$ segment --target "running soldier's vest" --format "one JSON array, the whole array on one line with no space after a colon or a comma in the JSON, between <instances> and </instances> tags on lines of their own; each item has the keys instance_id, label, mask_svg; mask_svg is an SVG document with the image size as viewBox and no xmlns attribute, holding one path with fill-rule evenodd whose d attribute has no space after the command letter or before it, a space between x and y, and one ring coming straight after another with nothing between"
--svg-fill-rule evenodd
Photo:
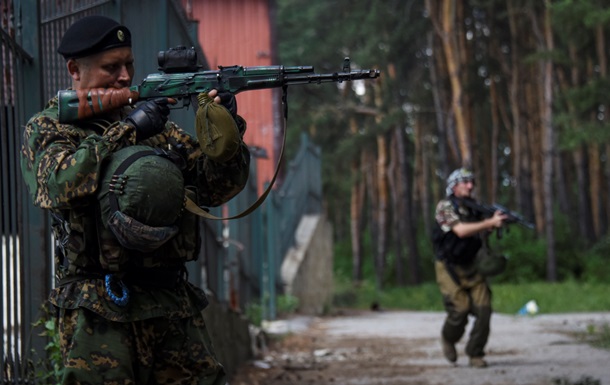
<instances>
[{"instance_id":1,"label":"running soldier's vest","mask_svg":"<svg viewBox=\"0 0 610 385\"><path fill-rule=\"evenodd\" d=\"M483 243L479 235L462 238L459 237L452 231L445 232L437 221L435 221L432 233L432 240L435 256L437 259L446 261L452 264L465 266L473 263L477 254ZM468 208L459 205L457 198L453 194L449 198L455 211L462 222L473 222L481 219L481 217Z\"/></svg>"}]
</instances>

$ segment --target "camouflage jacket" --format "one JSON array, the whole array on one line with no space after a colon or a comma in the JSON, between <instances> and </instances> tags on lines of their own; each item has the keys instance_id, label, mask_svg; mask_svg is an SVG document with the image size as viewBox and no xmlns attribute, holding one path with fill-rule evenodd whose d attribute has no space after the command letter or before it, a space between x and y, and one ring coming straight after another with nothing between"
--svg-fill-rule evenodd
<instances>
[{"instance_id":1,"label":"camouflage jacket","mask_svg":"<svg viewBox=\"0 0 610 385\"><path fill-rule=\"evenodd\" d=\"M21 166L24 179L35 205L66 219L74 234L67 242L74 243L79 251L77 261L79 268L96 267L100 245L91 246L93 238L98 244L97 235L91 230L93 221L88 219L96 212L91 208L98 204L96 196L103 161L117 150L136 143L135 131L133 127L121 121L90 120L73 124L59 124L58 119L58 102L56 97L49 101L44 110L31 118L25 127L23 145L21 151ZM109 319L124 321L143 319L159 316L182 317L201 310L208 303L202 291L187 283L172 289L157 288L146 290L136 287L131 292L130 304L123 308L117 307L106 294L103 278L86 276L81 279L70 279L52 291L50 301L57 306L66 308L85 307ZM196 187L198 205L211 207L218 206L228 201L243 189L248 177L250 156L246 145L242 142L240 151L230 160L220 163L209 160L202 152L196 139L169 120L162 133L138 143L167 150L179 149L182 156L186 159L185 184ZM62 261L56 257L56 269L61 279L79 276L78 269L66 269ZM81 217L88 218L79 224L72 224L71 219ZM119 113L123 119L132 107L126 107Z\"/></svg>"}]
</instances>

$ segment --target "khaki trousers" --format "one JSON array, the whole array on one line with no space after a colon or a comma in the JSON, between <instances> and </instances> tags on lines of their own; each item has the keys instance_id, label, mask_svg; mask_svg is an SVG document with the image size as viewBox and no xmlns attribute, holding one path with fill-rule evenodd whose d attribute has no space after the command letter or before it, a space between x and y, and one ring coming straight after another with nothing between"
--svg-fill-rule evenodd
<instances>
[{"instance_id":1,"label":"khaki trousers","mask_svg":"<svg viewBox=\"0 0 610 385\"><path fill-rule=\"evenodd\" d=\"M444 262L436 260L435 265L436 277L447 314L441 332L443 338L453 344L457 343L465 333L469 315L474 316L475 320L465 348L466 354L471 357L481 357L485 356L484 349L487 343L490 331L490 323L492 311L491 304L491 291L486 279L472 269L466 269L455 266L451 269L454 273L453 277Z\"/></svg>"}]
</instances>

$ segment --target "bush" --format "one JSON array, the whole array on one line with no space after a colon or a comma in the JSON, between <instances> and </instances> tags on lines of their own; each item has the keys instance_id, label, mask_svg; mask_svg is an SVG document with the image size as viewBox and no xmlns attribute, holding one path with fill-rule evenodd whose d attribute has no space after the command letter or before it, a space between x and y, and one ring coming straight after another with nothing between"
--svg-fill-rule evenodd
<instances>
[{"instance_id":1,"label":"bush","mask_svg":"<svg viewBox=\"0 0 610 385\"><path fill-rule=\"evenodd\" d=\"M582 279L587 282L598 283L607 283L610 276L610 235L608 235L595 245L587 252L584 253L582 264L583 266Z\"/></svg>"},{"instance_id":2,"label":"bush","mask_svg":"<svg viewBox=\"0 0 610 385\"><path fill-rule=\"evenodd\" d=\"M500 240L493 233L490 237L490 243L493 249L507 257L508 261L506 271L496 278L496 282L509 282L520 283L538 281L545 279L546 271L546 245L543 240L535 238L533 231L517 226L511 226L508 232L504 231Z\"/></svg>"},{"instance_id":3,"label":"bush","mask_svg":"<svg viewBox=\"0 0 610 385\"><path fill-rule=\"evenodd\" d=\"M39 361L37 365L36 377L44 383L53 384L60 384L63 373L63 369L58 328L49 306L45 303L41 308L41 312L42 316L32 325L34 330L42 328L38 335L48 338L47 345L45 346L46 358Z\"/></svg>"}]
</instances>

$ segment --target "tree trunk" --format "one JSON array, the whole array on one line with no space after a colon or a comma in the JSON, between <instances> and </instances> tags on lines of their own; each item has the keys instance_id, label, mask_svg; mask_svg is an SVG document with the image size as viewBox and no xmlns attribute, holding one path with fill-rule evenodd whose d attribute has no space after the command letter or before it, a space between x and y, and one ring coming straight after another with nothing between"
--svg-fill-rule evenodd
<instances>
[{"instance_id":1,"label":"tree trunk","mask_svg":"<svg viewBox=\"0 0 610 385\"><path fill-rule=\"evenodd\" d=\"M511 147L513 163L512 177L517 187L515 190L516 198L516 205L519 210L523 210L524 203L523 190L521 183L523 179L522 174L523 150L521 144L523 139L521 134L522 129L520 88L521 80L521 67L519 46L520 36L518 24L518 20L520 17L514 4L514 0L507 0L507 7L512 49L510 55L510 66L504 66L504 71L509 80L508 88L510 105L512 120L512 142Z\"/></svg>"},{"instance_id":2,"label":"tree trunk","mask_svg":"<svg viewBox=\"0 0 610 385\"><path fill-rule=\"evenodd\" d=\"M571 154L572 158L576 184L577 193L575 215L578 231L580 238L589 242L593 230L590 218L590 208L588 184L588 157L586 154L586 147L582 142L573 149ZM578 68L576 66L577 61L576 47L571 43L569 47L570 56L572 64L569 83L564 73L558 70L558 76L559 84L564 92L578 85L580 77ZM570 116L577 117L576 108L571 100L566 99L566 106ZM574 118L570 125L577 127L578 123Z\"/></svg>"},{"instance_id":3,"label":"tree trunk","mask_svg":"<svg viewBox=\"0 0 610 385\"><path fill-rule=\"evenodd\" d=\"M544 171L546 153L544 153L545 128L547 116L546 106L547 100L546 89L545 64L544 59L539 59L536 64L528 67L527 75L529 80L526 85L525 104L528 117L526 124L527 130L522 133L523 137L527 133L529 139L523 146L528 150L524 153L523 162L523 169L528 175L532 190L530 194L533 204L533 209L536 218L545 218L545 177ZM534 47L537 52L546 52L547 46L545 31L545 15L538 15L534 7L530 7L528 11L528 17L531 22L533 34L535 40ZM539 228L539 233L543 233L543 228ZM538 226L544 226L541 220Z\"/></svg>"},{"instance_id":4,"label":"tree trunk","mask_svg":"<svg viewBox=\"0 0 610 385\"><path fill-rule=\"evenodd\" d=\"M441 53L440 47L437 48L433 34L428 34L428 40L429 46L432 47L434 53L439 53L436 55L431 55L428 61L431 86L431 91L433 99L433 103L435 112L435 120L438 133L438 150L439 166L442 177L447 177L451 171L449 167L447 152L448 145L447 140L447 128L445 119L443 119L443 115L446 109L442 95L443 95L442 86L438 79L438 70L436 64L437 58ZM421 135L416 135L416 140L421 140L423 139Z\"/></svg>"},{"instance_id":5,"label":"tree trunk","mask_svg":"<svg viewBox=\"0 0 610 385\"><path fill-rule=\"evenodd\" d=\"M591 214L591 205L589 191L589 170L587 149L585 144L581 144L574 150L574 164L576 173L578 194L578 212L577 216L579 225L579 231L582 238L590 244L592 241L594 232ZM574 43L570 43L568 49L572 65L571 70L571 83L568 87L576 87L580 86L580 73L578 67L579 58L577 52L578 48ZM572 116L576 116L576 108L572 105L570 109ZM574 127L578 126L577 122Z\"/></svg>"},{"instance_id":6,"label":"tree trunk","mask_svg":"<svg viewBox=\"0 0 610 385\"><path fill-rule=\"evenodd\" d=\"M432 92L438 127L439 137L439 148L441 177L446 178L451 173L449 154L456 164L462 164L462 156L460 153L459 141L456 135L455 124L455 116L450 112L452 108L451 97L445 91L448 85L445 84L444 77L439 77L440 74L449 74L443 46L443 38L444 34L442 24L442 19L439 5L436 1L426 0L426 8L430 17L435 34L431 34L428 40L433 51L430 57L430 80L432 87Z\"/></svg>"},{"instance_id":7,"label":"tree trunk","mask_svg":"<svg viewBox=\"0 0 610 385\"><path fill-rule=\"evenodd\" d=\"M489 202L497 202L497 193L498 187L497 183L499 179L498 170L498 160L499 128L499 107L498 109L499 102L495 82L492 80L490 84L490 103L492 123L492 129L490 146L490 159L489 196Z\"/></svg>"},{"instance_id":8,"label":"tree trunk","mask_svg":"<svg viewBox=\"0 0 610 385\"><path fill-rule=\"evenodd\" d=\"M394 135L396 144L398 165L398 181L402 181L399 185L399 199L402 204L402 210L394 212L399 216L403 225L404 232L401 232L401 236L404 236L409 251L407 255L409 278L409 284L414 285L420 283L422 279L419 264L420 259L417 242L417 232L414 220L416 216L413 209L412 179L412 174L407 161L407 155L409 152L407 149L407 142L402 127L397 127L394 131Z\"/></svg>"},{"instance_id":9,"label":"tree trunk","mask_svg":"<svg viewBox=\"0 0 610 385\"><path fill-rule=\"evenodd\" d=\"M523 162L522 169L522 178L530 180L530 185L526 181L522 181L522 188L526 189L531 186L530 194L534 212L536 218L544 218L544 178L542 166L543 162L542 147L543 143L542 132L544 122L542 114L544 106L540 104L544 102L543 88L543 84L535 84L532 80L526 87L525 98L528 108L526 112L530 117L526 123L527 138L530 138L524 144L523 149L525 150L522 158ZM534 72L538 74L534 79L539 78L542 82L544 78L539 77L540 70L530 68L530 76ZM543 232L543 228L539 228L539 233ZM525 137L525 130L521 135ZM539 226L543 226L542 221ZM522 141L526 138L521 137Z\"/></svg>"},{"instance_id":10,"label":"tree trunk","mask_svg":"<svg viewBox=\"0 0 610 385\"><path fill-rule=\"evenodd\" d=\"M543 131L543 186L545 199L544 201L545 223L547 246L547 280L552 282L557 280L555 243L554 230L554 210L553 168L555 147L554 132L552 122L553 112L552 114L553 94L552 84L553 65L551 59L546 59L541 66L541 74L543 81L544 96L542 113ZM545 0L544 27L545 48L548 52L552 52L554 48L553 34L552 29L550 11L550 0Z\"/></svg>"},{"instance_id":11,"label":"tree trunk","mask_svg":"<svg viewBox=\"0 0 610 385\"><path fill-rule=\"evenodd\" d=\"M600 182L600 198L601 202L599 210L600 210L600 216L599 235L601 236L607 233L608 229L608 219L610 216L610 206L605 198L608 194L603 192L603 185L605 181L606 191L610 191L610 162L606 161L605 163L604 169L599 171L599 177L604 182ZM606 50L604 26L600 24L595 29L595 37L598 68L599 68L599 75L602 80L606 80L608 76L608 66L606 54ZM601 120L602 125L606 125L608 121L608 109L610 105L604 102L603 106L605 112ZM606 144L604 147L605 157L610 156L610 145Z\"/></svg>"},{"instance_id":12,"label":"tree trunk","mask_svg":"<svg viewBox=\"0 0 610 385\"><path fill-rule=\"evenodd\" d=\"M433 151L426 146L428 137L422 128L420 122L423 118L419 115L416 115L414 120L413 133L414 143L413 190L413 207L420 207L419 214L423 219L424 227L427 239L430 239L431 235L432 224L430 202L436 200L435 194L437 189L430 188L431 184L437 185L437 180L430 181L429 173L436 168L434 164L430 164L429 158ZM414 214L417 219L418 215L416 210ZM437 168L441 169L442 165Z\"/></svg>"},{"instance_id":13,"label":"tree trunk","mask_svg":"<svg viewBox=\"0 0 610 385\"><path fill-rule=\"evenodd\" d=\"M399 144L395 135L393 135L389 146L389 155L390 160L388 166L388 182L391 200L391 219L393 224L391 233L395 251L395 281L398 286L404 286L406 282L405 273L405 258L403 244L403 240L406 236L405 225L406 221L402 214L404 211L404 203L401 192L403 183L399 169ZM395 128L394 131L400 128Z\"/></svg>"},{"instance_id":14,"label":"tree trunk","mask_svg":"<svg viewBox=\"0 0 610 385\"><path fill-rule=\"evenodd\" d=\"M371 253L373 260L373 265L377 268L377 247L379 235L379 226L377 218L377 214L379 206L379 191L377 187L376 178L377 168L375 165L375 156L368 151L363 151L361 166L362 168L362 174L364 177L369 200L368 219L369 226L371 237L371 242L373 249ZM377 280L378 276L376 273L375 277ZM378 284L376 281L376 287Z\"/></svg>"},{"instance_id":15,"label":"tree trunk","mask_svg":"<svg viewBox=\"0 0 610 385\"><path fill-rule=\"evenodd\" d=\"M592 243L594 230L593 228L591 216L591 205L589 191L587 187L589 184L589 169L587 152L585 144L581 144L574 152L574 164L576 171L578 203L578 212L577 216L579 225L579 231L582 239L585 240L588 244Z\"/></svg>"},{"instance_id":16,"label":"tree trunk","mask_svg":"<svg viewBox=\"0 0 610 385\"><path fill-rule=\"evenodd\" d=\"M388 237L388 198L389 196L387 178L387 164L388 160L387 151L387 145L385 135L381 134L377 136L377 164L375 187L377 188L378 204L375 217L376 219L376 226L378 230L375 253L377 281L379 290L383 287L383 279L385 271L387 253Z\"/></svg>"},{"instance_id":17,"label":"tree trunk","mask_svg":"<svg viewBox=\"0 0 610 385\"><path fill-rule=\"evenodd\" d=\"M351 165L352 181L350 207L350 227L352 251L352 281L357 282L362 281L363 277L363 238L362 234L365 221L363 220L366 186L364 180L360 177L358 161L354 159ZM353 135L357 134L357 125L356 121L353 117L350 121L350 130ZM361 154L360 161L364 160Z\"/></svg>"},{"instance_id":18,"label":"tree trunk","mask_svg":"<svg viewBox=\"0 0 610 385\"><path fill-rule=\"evenodd\" d=\"M472 168L472 159L470 137L470 130L468 126L467 115L467 107L464 99L463 84L460 76L462 73L459 44L461 40L456 34L460 29L456 27L463 21L457 17L462 15L458 12L461 2L456 2L453 0L441 0L441 23L442 31L441 40L443 45L447 68L451 85L452 97L451 103L455 120L455 124L462 164L465 167Z\"/></svg>"}]
</instances>

